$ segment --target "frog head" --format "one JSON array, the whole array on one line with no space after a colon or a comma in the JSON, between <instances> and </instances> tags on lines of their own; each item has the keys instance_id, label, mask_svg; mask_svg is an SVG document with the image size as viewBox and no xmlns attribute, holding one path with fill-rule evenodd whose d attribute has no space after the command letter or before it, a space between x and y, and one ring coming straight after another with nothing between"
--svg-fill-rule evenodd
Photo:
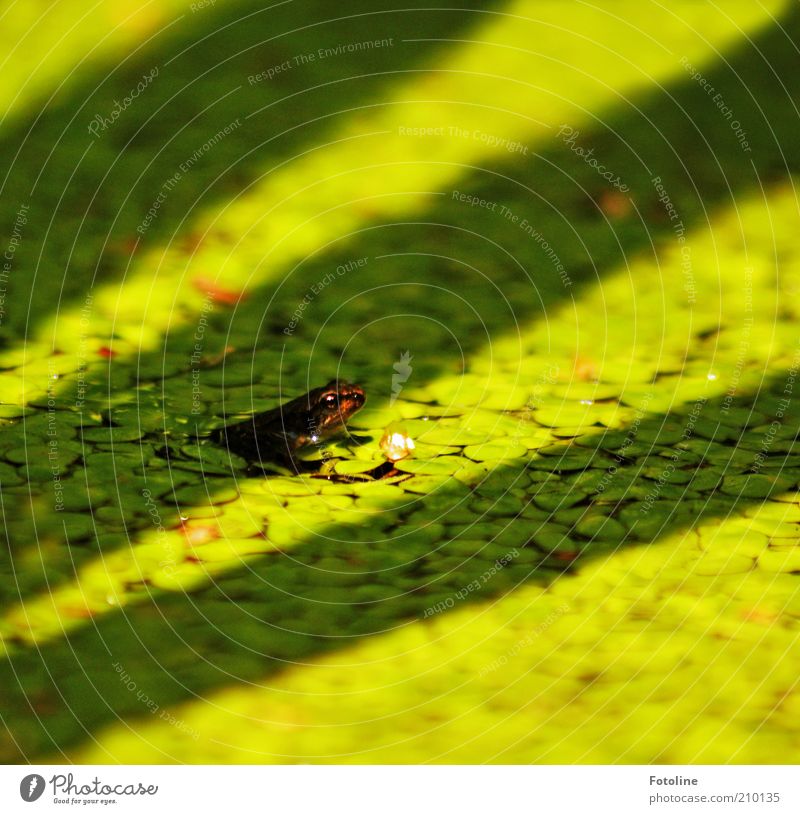
<instances>
[{"instance_id":1,"label":"frog head","mask_svg":"<svg viewBox=\"0 0 800 814\"><path fill-rule=\"evenodd\" d=\"M312 390L307 394L309 423L313 435L320 437L327 435L339 428L356 412L364 405L366 397L362 388L357 385L331 379L325 386Z\"/></svg>"}]
</instances>

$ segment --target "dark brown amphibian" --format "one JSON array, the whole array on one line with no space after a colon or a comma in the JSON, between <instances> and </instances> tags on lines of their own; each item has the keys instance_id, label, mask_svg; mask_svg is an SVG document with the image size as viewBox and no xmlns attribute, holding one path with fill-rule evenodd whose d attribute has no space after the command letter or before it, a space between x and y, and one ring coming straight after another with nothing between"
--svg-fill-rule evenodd
<instances>
[{"instance_id":1,"label":"dark brown amphibian","mask_svg":"<svg viewBox=\"0 0 800 814\"><path fill-rule=\"evenodd\" d=\"M327 384L276 408L253 416L239 423L215 430L211 435L211 439L226 446L230 451L256 463L274 462L286 466L296 472L301 470L295 454L303 448L317 443L341 429L347 419L362 407L366 399L364 392L359 386L333 380Z\"/></svg>"}]
</instances>

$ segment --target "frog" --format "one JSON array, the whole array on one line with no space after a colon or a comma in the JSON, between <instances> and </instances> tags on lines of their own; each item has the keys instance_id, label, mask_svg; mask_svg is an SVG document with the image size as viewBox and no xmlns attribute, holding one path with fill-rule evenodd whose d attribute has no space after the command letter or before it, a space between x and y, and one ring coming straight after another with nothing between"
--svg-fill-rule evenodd
<instances>
[{"instance_id":1,"label":"frog","mask_svg":"<svg viewBox=\"0 0 800 814\"><path fill-rule=\"evenodd\" d=\"M214 430L211 434L211 440L226 447L229 451L242 457L252 464L279 464L298 474L310 468L298 458L298 453L342 430L346 421L362 407L367 399L361 386L333 379L326 384L275 408L252 416L246 420Z\"/></svg>"}]
</instances>

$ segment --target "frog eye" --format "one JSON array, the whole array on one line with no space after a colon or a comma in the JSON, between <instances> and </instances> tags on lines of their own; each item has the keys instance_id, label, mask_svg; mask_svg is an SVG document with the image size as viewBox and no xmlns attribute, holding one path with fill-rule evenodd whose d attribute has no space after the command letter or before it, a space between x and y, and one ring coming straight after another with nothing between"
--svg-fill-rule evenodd
<instances>
[{"instance_id":1,"label":"frog eye","mask_svg":"<svg viewBox=\"0 0 800 814\"><path fill-rule=\"evenodd\" d=\"M327 393L323 398L323 402L325 406L330 408L338 406L338 395L334 393Z\"/></svg>"}]
</instances>

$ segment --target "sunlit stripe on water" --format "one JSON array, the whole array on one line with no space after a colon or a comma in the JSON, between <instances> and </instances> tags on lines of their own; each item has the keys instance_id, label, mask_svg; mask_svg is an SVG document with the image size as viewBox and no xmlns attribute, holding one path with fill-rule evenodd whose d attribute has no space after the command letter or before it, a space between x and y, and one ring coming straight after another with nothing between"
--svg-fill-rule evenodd
<instances>
[{"instance_id":1,"label":"sunlit stripe on water","mask_svg":"<svg viewBox=\"0 0 800 814\"><path fill-rule=\"evenodd\" d=\"M118 360L160 347L165 331L196 322L205 300L193 283L201 275L232 291L279 279L294 262L371 221L404 217L427 209L436 193L484 162L524 160L552 136L554 126L564 122L579 125L629 93L686 72L675 54L683 55L700 67L728 43L769 22L783 4L776 1L764 8L743 4L732 17L687 3L668 9L651 3L626 6L624 18L581 4L574 4L565 18L563 3L512 2L506 12L475 15L481 22L468 39L455 41L431 69L410 71L402 87L379 104L347 113L344 123L334 125L328 140L276 167L265 167L262 180L218 210L202 213L188 226L205 239L191 259L173 245L135 254L123 283L110 283L93 290L89 307L84 303L65 308L38 329L39 342L28 342L31 355L55 342L64 353L54 361L58 373L69 374L94 362L96 349L112 341ZM49 382L35 358L32 369L3 374L4 401L23 403L46 392ZM241 125L258 127L259 116L270 116L267 108ZM75 376L64 375L57 388L69 385Z\"/></svg>"}]
</instances>

